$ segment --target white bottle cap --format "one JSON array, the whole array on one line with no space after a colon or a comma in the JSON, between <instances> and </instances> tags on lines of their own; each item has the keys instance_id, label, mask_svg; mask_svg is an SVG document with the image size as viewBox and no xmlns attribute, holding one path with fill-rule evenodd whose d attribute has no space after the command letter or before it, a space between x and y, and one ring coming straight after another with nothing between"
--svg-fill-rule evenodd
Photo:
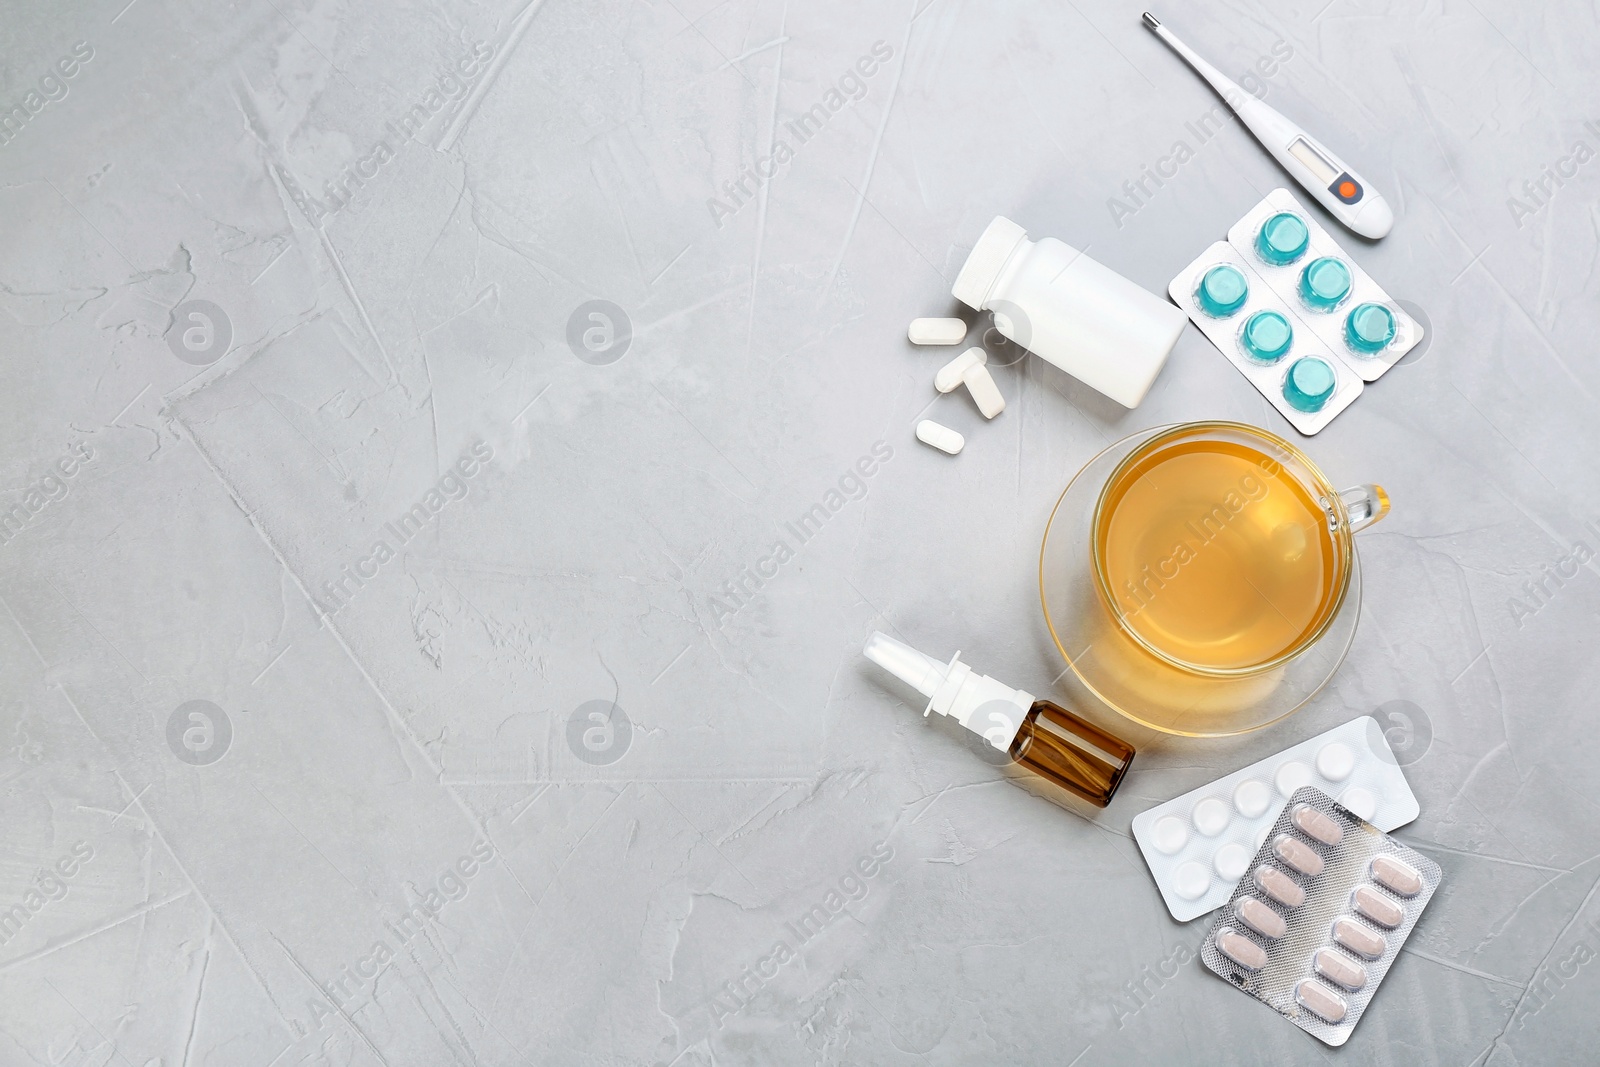
<instances>
[{"instance_id":1,"label":"white bottle cap","mask_svg":"<svg viewBox=\"0 0 1600 1067\"><path fill-rule=\"evenodd\" d=\"M1024 228L1004 217L997 216L987 227L967 258L952 288L952 296L976 310L983 310L991 290L1011 255L1027 236Z\"/></svg>"},{"instance_id":2,"label":"white bottle cap","mask_svg":"<svg viewBox=\"0 0 1600 1067\"><path fill-rule=\"evenodd\" d=\"M1007 751L1036 699L1027 692L1010 688L990 677L972 672L969 666L959 660L959 650L948 664L943 664L877 630L869 636L863 651L866 657L930 699L923 715L934 712L954 718L965 728L983 737L989 744L1003 752Z\"/></svg>"}]
</instances>

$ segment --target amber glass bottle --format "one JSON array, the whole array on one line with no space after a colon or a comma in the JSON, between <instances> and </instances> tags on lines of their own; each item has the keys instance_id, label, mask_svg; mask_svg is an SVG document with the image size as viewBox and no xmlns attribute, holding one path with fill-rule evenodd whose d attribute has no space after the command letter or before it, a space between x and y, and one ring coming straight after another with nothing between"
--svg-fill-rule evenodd
<instances>
[{"instance_id":1,"label":"amber glass bottle","mask_svg":"<svg viewBox=\"0 0 1600 1067\"><path fill-rule=\"evenodd\" d=\"M1128 744L1052 702L1040 700L1033 704L1009 746L1008 753L1016 763L1097 806L1107 806L1131 763L1135 750Z\"/></svg>"}]
</instances>

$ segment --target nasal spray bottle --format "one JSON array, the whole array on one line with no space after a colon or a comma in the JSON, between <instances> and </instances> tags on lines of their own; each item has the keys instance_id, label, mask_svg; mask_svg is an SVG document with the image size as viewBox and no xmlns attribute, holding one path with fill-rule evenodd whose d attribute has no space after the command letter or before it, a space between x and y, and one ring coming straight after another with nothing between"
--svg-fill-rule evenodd
<instances>
[{"instance_id":1,"label":"nasal spray bottle","mask_svg":"<svg viewBox=\"0 0 1600 1067\"><path fill-rule=\"evenodd\" d=\"M956 655L945 665L876 630L863 647L865 656L930 699L923 715L936 712L953 718L1020 765L1100 808L1108 805L1135 754L1133 747L1059 706L975 672Z\"/></svg>"}]
</instances>

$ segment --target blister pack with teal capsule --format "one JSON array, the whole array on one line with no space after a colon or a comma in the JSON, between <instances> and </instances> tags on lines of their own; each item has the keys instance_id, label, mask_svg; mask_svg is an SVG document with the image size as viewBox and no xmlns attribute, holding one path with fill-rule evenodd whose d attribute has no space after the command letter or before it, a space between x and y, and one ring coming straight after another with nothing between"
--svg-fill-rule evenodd
<instances>
[{"instance_id":1,"label":"blister pack with teal capsule","mask_svg":"<svg viewBox=\"0 0 1600 1067\"><path fill-rule=\"evenodd\" d=\"M1306 309L1285 298L1265 282L1253 257L1225 241L1212 245L1172 281L1168 293L1206 335L1297 431L1309 436L1318 432L1362 392L1363 381L1307 322ZM1309 245L1309 231L1295 216L1278 219L1263 242L1271 256L1287 260L1303 256Z\"/></svg>"},{"instance_id":2,"label":"blister pack with teal capsule","mask_svg":"<svg viewBox=\"0 0 1600 1067\"><path fill-rule=\"evenodd\" d=\"M1308 329L1323 342L1330 354L1342 362L1364 381L1375 381L1424 339L1424 327L1365 272L1351 253L1320 225L1313 210L1300 203L1287 189L1275 189L1230 229L1227 238L1252 269L1256 279L1293 307Z\"/></svg>"}]
</instances>

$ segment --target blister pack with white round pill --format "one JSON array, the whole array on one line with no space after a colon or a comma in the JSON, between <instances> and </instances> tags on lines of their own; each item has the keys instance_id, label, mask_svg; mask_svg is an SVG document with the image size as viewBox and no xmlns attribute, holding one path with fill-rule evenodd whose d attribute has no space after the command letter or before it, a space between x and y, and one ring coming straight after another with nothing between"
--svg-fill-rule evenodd
<instances>
[{"instance_id":1,"label":"blister pack with white round pill","mask_svg":"<svg viewBox=\"0 0 1600 1067\"><path fill-rule=\"evenodd\" d=\"M1225 240L1214 244L1176 276L1168 288L1170 296L1212 342L1301 434L1315 435L1360 395L1364 386L1361 378L1303 320L1300 313L1263 281L1244 255Z\"/></svg>"},{"instance_id":2,"label":"blister pack with white round pill","mask_svg":"<svg viewBox=\"0 0 1600 1067\"><path fill-rule=\"evenodd\" d=\"M1423 339L1423 327L1375 282L1288 189L1278 188L1269 193L1228 231L1228 242L1248 260L1257 275L1283 300L1295 308L1310 331L1364 381L1375 381Z\"/></svg>"},{"instance_id":3,"label":"blister pack with white round pill","mask_svg":"<svg viewBox=\"0 0 1600 1067\"><path fill-rule=\"evenodd\" d=\"M1228 900L1291 794L1305 786L1315 786L1385 832L1416 819L1419 805L1376 720L1365 715L1144 812L1133 818L1132 830L1171 915L1184 922L1214 910Z\"/></svg>"},{"instance_id":4,"label":"blister pack with white round pill","mask_svg":"<svg viewBox=\"0 0 1600 1067\"><path fill-rule=\"evenodd\" d=\"M1295 788L1275 821L1267 827L1260 848L1245 863L1250 872L1227 899L1202 944L1200 958L1209 969L1332 1047L1345 1044L1441 881L1440 867L1313 786Z\"/></svg>"}]
</instances>

